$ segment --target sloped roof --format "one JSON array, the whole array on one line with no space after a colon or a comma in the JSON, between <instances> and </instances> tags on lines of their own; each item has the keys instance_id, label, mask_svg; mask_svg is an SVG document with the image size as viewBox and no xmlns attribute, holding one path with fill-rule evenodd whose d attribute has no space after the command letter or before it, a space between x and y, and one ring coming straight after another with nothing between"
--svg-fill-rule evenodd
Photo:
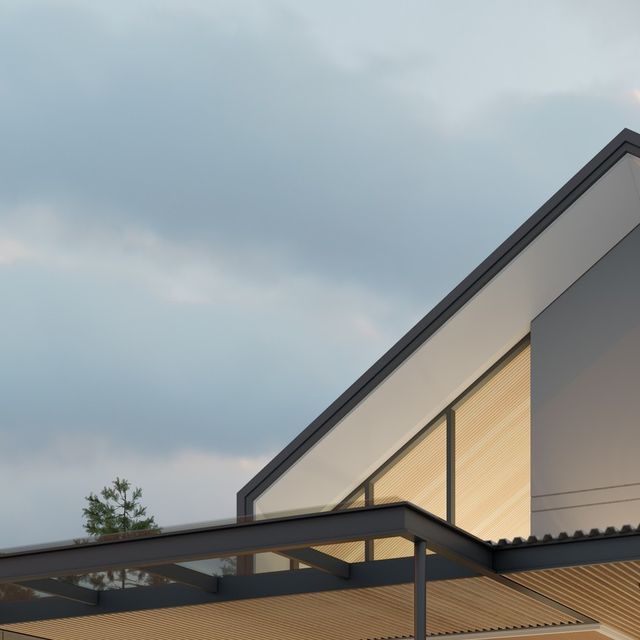
<instances>
[{"instance_id":1,"label":"sloped roof","mask_svg":"<svg viewBox=\"0 0 640 640\"><path fill-rule=\"evenodd\" d=\"M413 327L376 362L238 492L238 513L242 515L250 512L252 501L280 477L372 391L405 361L484 287L621 159L627 154L640 157L640 134L625 128L475 269L421 320Z\"/></svg>"}]
</instances>

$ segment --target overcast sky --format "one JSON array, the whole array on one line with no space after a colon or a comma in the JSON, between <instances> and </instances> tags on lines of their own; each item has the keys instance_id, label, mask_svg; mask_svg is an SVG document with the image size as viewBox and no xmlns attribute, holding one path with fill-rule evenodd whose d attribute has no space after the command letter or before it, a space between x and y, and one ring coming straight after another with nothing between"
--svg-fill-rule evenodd
<instances>
[{"instance_id":1,"label":"overcast sky","mask_svg":"<svg viewBox=\"0 0 640 640\"><path fill-rule=\"evenodd\" d=\"M83 496L120 474L143 487L149 508L163 525L210 519L233 513L236 490L326 406L623 127L640 129L640 3L634 0L505 2L233 0L109 0L3 0L0 4L0 340L0 547L79 534Z\"/></svg>"}]
</instances>

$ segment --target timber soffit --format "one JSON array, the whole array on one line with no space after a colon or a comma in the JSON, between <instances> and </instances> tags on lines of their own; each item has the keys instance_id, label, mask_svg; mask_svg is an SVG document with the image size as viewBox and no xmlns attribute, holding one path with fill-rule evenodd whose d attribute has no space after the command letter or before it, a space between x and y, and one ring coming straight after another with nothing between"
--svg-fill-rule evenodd
<instances>
[{"instance_id":1,"label":"timber soffit","mask_svg":"<svg viewBox=\"0 0 640 640\"><path fill-rule=\"evenodd\" d=\"M640 158L640 134L625 128L545 203L438 304L394 345L253 478L238 493L238 515L251 514L251 502L289 468L324 435L448 320L468 301L625 155L629 154Z\"/></svg>"}]
</instances>

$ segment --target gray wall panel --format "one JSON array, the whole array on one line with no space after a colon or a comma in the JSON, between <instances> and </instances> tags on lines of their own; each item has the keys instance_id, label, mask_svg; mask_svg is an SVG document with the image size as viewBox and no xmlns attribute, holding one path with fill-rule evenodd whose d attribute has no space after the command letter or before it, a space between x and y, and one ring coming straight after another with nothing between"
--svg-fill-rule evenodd
<instances>
[{"instance_id":1,"label":"gray wall panel","mask_svg":"<svg viewBox=\"0 0 640 640\"><path fill-rule=\"evenodd\" d=\"M535 535L576 529L640 523L640 226L633 231L545 310L532 323L532 528Z\"/></svg>"}]
</instances>

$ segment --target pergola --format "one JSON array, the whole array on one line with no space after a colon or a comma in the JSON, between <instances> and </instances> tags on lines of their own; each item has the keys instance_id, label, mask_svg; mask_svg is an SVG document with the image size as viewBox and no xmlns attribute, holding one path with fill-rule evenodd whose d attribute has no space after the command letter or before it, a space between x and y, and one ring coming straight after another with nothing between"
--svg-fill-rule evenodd
<instances>
[{"instance_id":1,"label":"pergola","mask_svg":"<svg viewBox=\"0 0 640 640\"><path fill-rule=\"evenodd\" d=\"M407 502L352 509L153 532L141 536L106 540L85 540L0 553L0 583L18 584L48 595L23 602L0 602L0 626L8 640L18 633L54 640L137 638L237 639L252 637L283 640L291 638L358 639L446 636L477 638L528 636L577 640L640 638L640 532L632 527L552 538L487 543ZM275 551L309 567L290 571L217 577L180 565L189 561L234 556L242 557ZM413 543L413 557L350 563L317 549L323 545L401 537ZM166 584L100 591L64 580L65 576L136 567L168 579Z\"/></svg>"}]
</instances>

